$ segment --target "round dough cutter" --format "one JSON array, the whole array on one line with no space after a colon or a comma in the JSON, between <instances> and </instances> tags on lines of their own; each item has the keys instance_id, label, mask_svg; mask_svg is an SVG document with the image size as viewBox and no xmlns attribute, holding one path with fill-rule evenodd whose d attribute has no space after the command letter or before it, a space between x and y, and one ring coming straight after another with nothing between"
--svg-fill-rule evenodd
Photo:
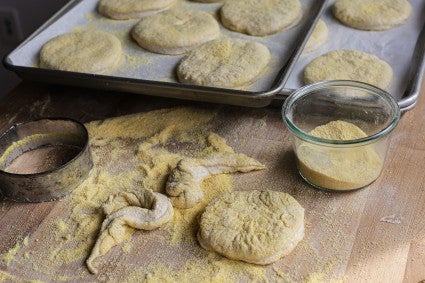
<instances>
[{"instance_id":1,"label":"round dough cutter","mask_svg":"<svg viewBox=\"0 0 425 283\"><path fill-rule=\"evenodd\" d=\"M20 202L40 202L57 200L69 194L87 177L93 165L88 143L89 139L87 131L83 124L72 119L54 118L41 119L14 125L0 136L0 192L9 199Z\"/></svg>"}]
</instances>

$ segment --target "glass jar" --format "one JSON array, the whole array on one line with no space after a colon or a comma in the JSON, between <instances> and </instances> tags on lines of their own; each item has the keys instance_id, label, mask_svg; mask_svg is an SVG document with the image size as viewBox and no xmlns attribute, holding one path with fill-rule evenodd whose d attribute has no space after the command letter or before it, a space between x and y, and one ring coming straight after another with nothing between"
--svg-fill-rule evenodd
<instances>
[{"instance_id":1,"label":"glass jar","mask_svg":"<svg viewBox=\"0 0 425 283\"><path fill-rule=\"evenodd\" d=\"M396 126L400 117L400 110L397 103L391 95L384 91L371 85L359 82L337 80L339 81L324 81L303 87L293 92L286 100L282 108L283 120L293 137L293 147L296 157L298 170L304 180L319 189L335 191L347 191L359 189L368 185L378 178L383 168L389 142L389 135ZM311 134L311 131L317 127L333 122L340 121L351 123L361 129L365 135L354 139L330 139ZM342 131L346 129L338 129Z\"/></svg>"}]
</instances>

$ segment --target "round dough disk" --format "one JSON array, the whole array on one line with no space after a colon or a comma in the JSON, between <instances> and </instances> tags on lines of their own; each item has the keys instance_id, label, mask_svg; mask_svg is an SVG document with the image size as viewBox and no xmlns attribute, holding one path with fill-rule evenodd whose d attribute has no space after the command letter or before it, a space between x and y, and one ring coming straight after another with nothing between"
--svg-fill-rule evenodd
<instances>
[{"instance_id":1,"label":"round dough disk","mask_svg":"<svg viewBox=\"0 0 425 283\"><path fill-rule=\"evenodd\" d=\"M143 19L133 28L132 33L133 37L141 47L153 52L163 54L182 54L204 43L217 38L220 33L219 25L213 16L205 12L182 9L174 9L147 17Z\"/></svg>"},{"instance_id":2,"label":"round dough disk","mask_svg":"<svg viewBox=\"0 0 425 283\"><path fill-rule=\"evenodd\" d=\"M98 5L98 9L99 13L106 17L113 19L120 20L125 20L130 19L139 18L160 12L169 8L177 1L175 0L100 0Z\"/></svg>"},{"instance_id":3,"label":"round dough disk","mask_svg":"<svg viewBox=\"0 0 425 283\"><path fill-rule=\"evenodd\" d=\"M301 17L301 3L297 0L226 0L221 9L221 19L224 26L234 31L256 36L263 36L279 32L279 31L292 25Z\"/></svg>"},{"instance_id":4,"label":"round dough disk","mask_svg":"<svg viewBox=\"0 0 425 283\"><path fill-rule=\"evenodd\" d=\"M376 86L387 91L391 83L393 73L390 65L377 57L371 54L353 50L335 50L320 56L309 63L304 70L304 83L309 84L325 80L351 80L365 82Z\"/></svg>"},{"instance_id":5,"label":"round dough disk","mask_svg":"<svg viewBox=\"0 0 425 283\"><path fill-rule=\"evenodd\" d=\"M316 25L313 31L304 48L303 52L307 53L312 52L320 48L327 40L329 32L326 24L323 20L319 20Z\"/></svg>"},{"instance_id":6,"label":"round dough disk","mask_svg":"<svg viewBox=\"0 0 425 283\"><path fill-rule=\"evenodd\" d=\"M333 7L334 16L345 25L358 29L365 30L386 30L404 24L410 16L412 8L408 1L404 0L337 0Z\"/></svg>"},{"instance_id":7,"label":"round dough disk","mask_svg":"<svg viewBox=\"0 0 425 283\"><path fill-rule=\"evenodd\" d=\"M274 191L254 191L236 191L223 194L214 199L206 208L199 220L200 227L197 236L202 247L208 250L212 250L229 258L257 264L269 264L290 253L304 236L304 210L296 200L286 193Z\"/></svg>"},{"instance_id":8,"label":"round dough disk","mask_svg":"<svg viewBox=\"0 0 425 283\"><path fill-rule=\"evenodd\" d=\"M83 32L68 33L55 37L44 44L40 52L40 67L50 69L89 73L101 74L111 70L121 61L122 55L122 51L121 42L113 35L105 32L95 31L85 31Z\"/></svg>"},{"instance_id":9,"label":"round dough disk","mask_svg":"<svg viewBox=\"0 0 425 283\"><path fill-rule=\"evenodd\" d=\"M189 53L179 64L177 70L177 74L180 82L204 86L221 87L235 87L248 85L253 82L266 66L270 59L270 53L267 47L259 43L247 41L239 39L217 39L204 44Z\"/></svg>"}]
</instances>

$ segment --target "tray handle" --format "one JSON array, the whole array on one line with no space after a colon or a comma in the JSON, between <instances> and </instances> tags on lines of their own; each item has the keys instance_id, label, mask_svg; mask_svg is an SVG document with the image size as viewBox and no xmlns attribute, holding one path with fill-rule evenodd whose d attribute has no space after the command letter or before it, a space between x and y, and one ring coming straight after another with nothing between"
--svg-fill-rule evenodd
<instances>
[{"instance_id":1,"label":"tray handle","mask_svg":"<svg viewBox=\"0 0 425 283\"><path fill-rule=\"evenodd\" d=\"M415 105L420 93L422 82L423 77L425 72L425 21L424 24L417 40L414 51L412 56L411 65L409 71L409 80L405 91L402 99L398 101L398 105L402 111L406 111L412 109Z\"/></svg>"}]
</instances>

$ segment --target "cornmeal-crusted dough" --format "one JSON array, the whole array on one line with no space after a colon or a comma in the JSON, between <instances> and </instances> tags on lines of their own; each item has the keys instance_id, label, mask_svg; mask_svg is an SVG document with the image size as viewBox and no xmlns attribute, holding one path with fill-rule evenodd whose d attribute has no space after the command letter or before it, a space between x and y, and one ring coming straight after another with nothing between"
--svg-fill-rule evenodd
<instances>
[{"instance_id":1,"label":"cornmeal-crusted dough","mask_svg":"<svg viewBox=\"0 0 425 283\"><path fill-rule=\"evenodd\" d=\"M386 30L404 24L410 16L412 8L408 1L404 0L337 0L333 7L333 12L336 18L346 25L357 29L368 30Z\"/></svg>"},{"instance_id":2,"label":"cornmeal-crusted dough","mask_svg":"<svg viewBox=\"0 0 425 283\"><path fill-rule=\"evenodd\" d=\"M199 221L200 226L197 236L202 247L208 250L212 250L229 258L257 264L269 264L290 253L304 236L304 210L296 200L286 193L274 191L255 191L238 191L222 194L212 201L206 208Z\"/></svg>"},{"instance_id":3,"label":"cornmeal-crusted dough","mask_svg":"<svg viewBox=\"0 0 425 283\"><path fill-rule=\"evenodd\" d=\"M44 68L69 71L101 74L110 70L120 62L122 57L122 49L120 41L113 35L105 32L95 31L86 31L60 35L50 40L44 44L40 52L40 67Z\"/></svg>"},{"instance_id":4,"label":"cornmeal-crusted dough","mask_svg":"<svg viewBox=\"0 0 425 283\"><path fill-rule=\"evenodd\" d=\"M325 22L321 20L319 20L316 25L313 31L304 48L303 52L308 53L308 52L312 52L316 50L322 46L327 40L329 31Z\"/></svg>"},{"instance_id":5,"label":"cornmeal-crusted dough","mask_svg":"<svg viewBox=\"0 0 425 283\"><path fill-rule=\"evenodd\" d=\"M263 36L275 33L294 24L301 16L301 3L297 0L226 0L221 9L221 19L224 26L234 31L257 36Z\"/></svg>"},{"instance_id":6,"label":"cornmeal-crusted dough","mask_svg":"<svg viewBox=\"0 0 425 283\"><path fill-rule=\"evenodd\" d=\"M98 6L98 10L100 14L109 18L119 20L123 20L130 19L139 18L160 12L169 8L175 4L176 0L100 0Z\"/></svg>"},{"instance_id":7,"label":"cornmeal-crusted dough","mask_svg":"<svg viewBox=\"0 0 425 283\"><path fill-rule=\"evenodd\" d=\"M174 206L180 208L189 208L194 206L198 203L202 201L204 195L201 186L203 179L211 175L228 173L243 172L247 172L265 169L265 166L256 160L243 154L229 153L214 153L198 159L192 158L184 158L178 162L177 166L173 169L168 178L166 185L166 192Z\"/></svg>"},{"instance_id":8,"label":"cornmeal-crusted dough","mask_svg":"<svg viewBox=\"0 0 425 283\"><path fill-rule=\"evenodd\" d=\"M324 80L351 80L365 82L376 86L387 91L391 83L393 71L390 65L377 57L371 54L353 50L338 50L329 52L315 59L307 65L304 71L304 80L305 84L308 84Z\"/></svg>"},{"instance_id":9,"label":"cornmeal-crusted dough","mask_svg":"<svg viewBox=\"0 0 425 283\"><path fill-rule=\"evenodd\" d=\"M220 32L219 26L216 20L209 14L205 12L182 9L174 9L144 18L132 29L132 36L140 46L150 51L162 54L179 54L184 53L208 41L215 39L219 36Z\"/></svg>"},{"instance_id":10,"label":"cornmeal-crusted dough","mask_svg":"<svg viewBox=\"0 0 425 283\"><path fill-rule=\"evenodd\" d=\"M169 199L165 196L147 189L141 188L132 192L125 192L115 195L111 195L106 203L102 207L106 216L102 224L98 237L90 255L86 261L87 266L92 273L97 274L97 269L94 263L95 259L106 254L112 248L130 237L135 229L148 230L152 230L162 226L173 218L174 211Z\"/></svg>"},{"instance_id":11,"label":"cornmeal-crusted dough","mask_svg":"<svg viewBox=\"0 0 425 283\"><path fill-rule=\"evenodd\" d=\"M234 87L246 85L253 82L266 66L270 59L270 53L266 46L259 43L236 39L218 39L204 44L189 53L180 63L177 70L178 77L181 82L205 86L222 87Z\"/></svg>"}]
</instances>

